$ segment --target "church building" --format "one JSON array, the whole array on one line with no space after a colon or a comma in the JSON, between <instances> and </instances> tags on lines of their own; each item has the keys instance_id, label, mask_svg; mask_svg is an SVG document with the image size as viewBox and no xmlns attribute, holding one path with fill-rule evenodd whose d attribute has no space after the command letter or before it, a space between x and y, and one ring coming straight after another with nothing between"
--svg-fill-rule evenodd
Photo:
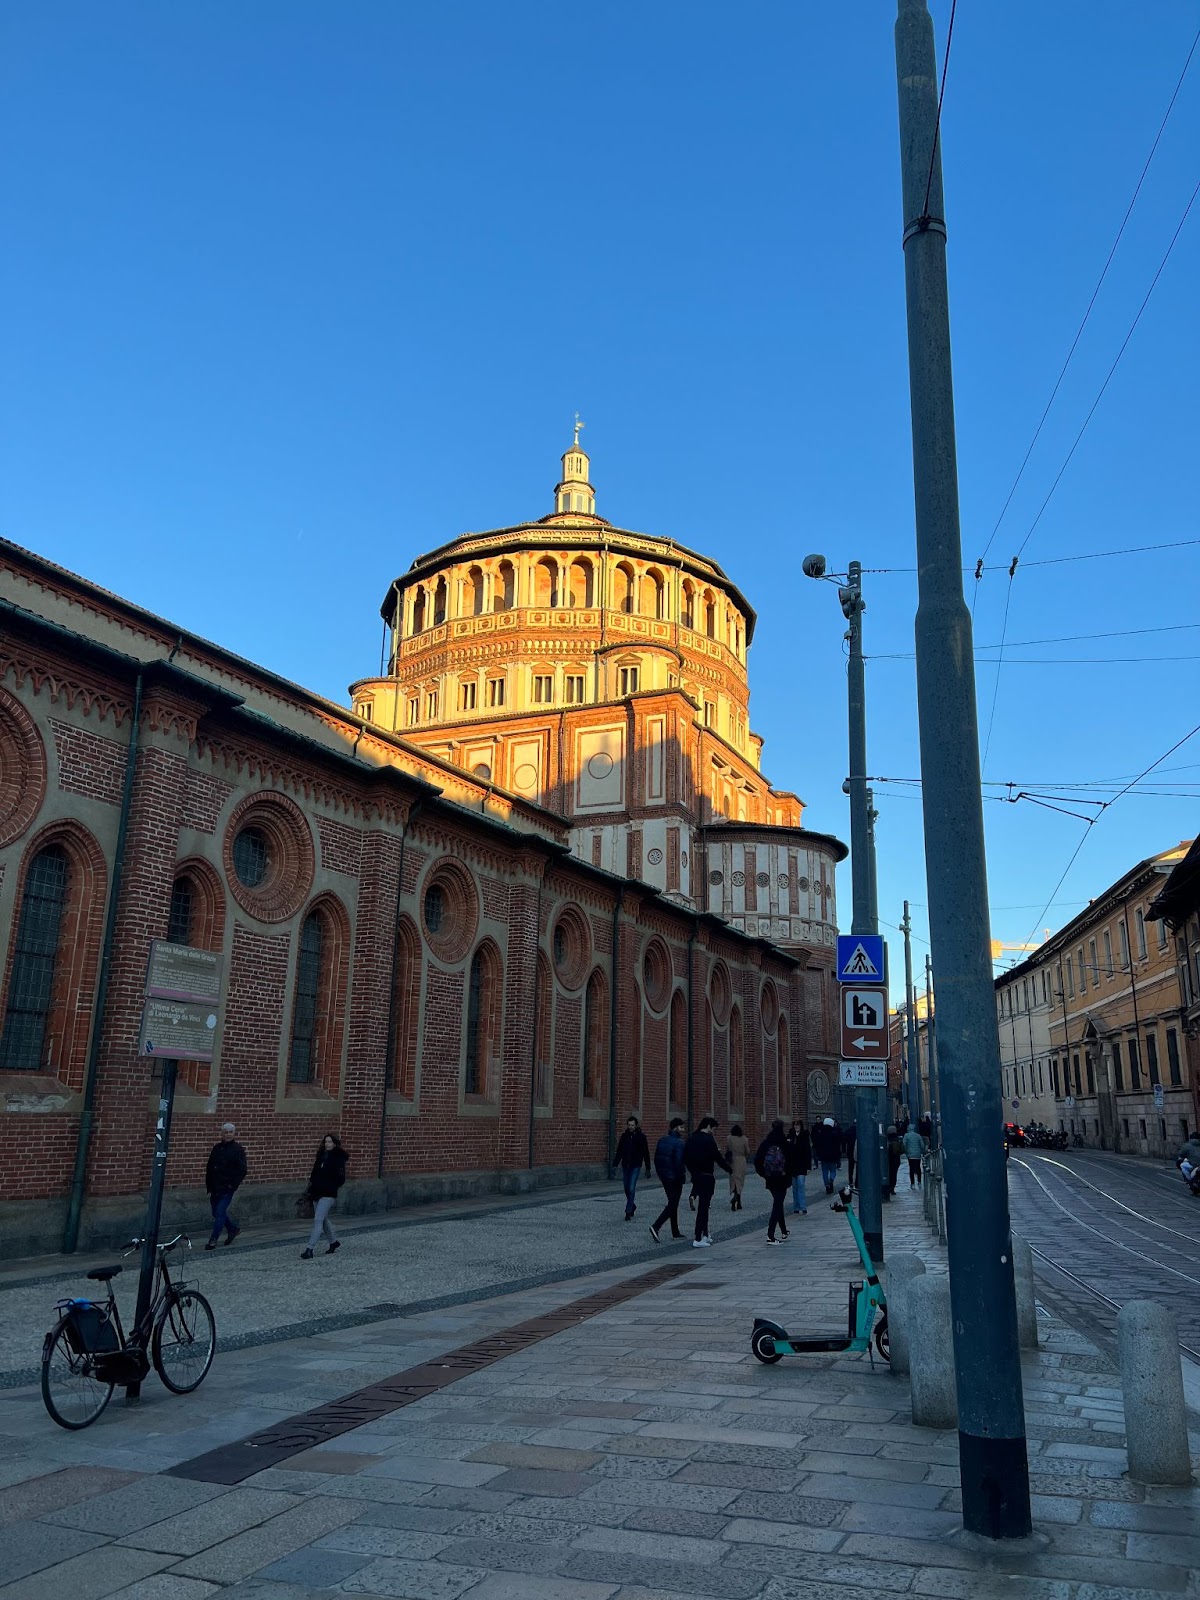
<instances>
[{"instance_id":1,"label":"church building","mask_svg":"<svg viewBox=\"0 0 1200 1600\"><path fill-rule=\"evenodd\" d=\"M0 1130L0 1252L51 1250L74 1228L84 1246L116 1237L137 1221L148 1177L162 1063L139 1053L150 941L161 938L220 956L211 1061L180 1061L168 1169L168 1215L202 1218L204 1159L222 1121L233 1120L248 1151L247 1214L286 1215L324 1132L337 1132L353 1156L343 1210L376 1210L434 1196L516 1189L601 1175L629 1110L656 1136L671 1114L739 1120L753 1139L774 1114L815 1116L829 1107L835 1066L835 867L846 847L803 826L801 800L767 783L749 718L748 656L756 613L715 562L673 541L619 529L600 516L577 428L548 516L486 533L465 534L418 557L387 591L385 670L352 684L348 710L0 540Z\"/></svg>"}]
</instances>

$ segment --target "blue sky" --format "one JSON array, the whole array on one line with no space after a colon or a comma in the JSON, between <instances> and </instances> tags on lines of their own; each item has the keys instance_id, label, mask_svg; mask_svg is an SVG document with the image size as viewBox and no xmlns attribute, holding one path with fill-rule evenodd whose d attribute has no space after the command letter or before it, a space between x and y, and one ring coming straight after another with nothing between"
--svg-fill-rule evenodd
<instances>
[{"instance_id":1,"label":"blue sky","mask_svg":"<svg viewBox=\"0 0 1200 1600\"><path fill-rule=\"evenodd\" d=\"M771 780L804 796L808 825L847 836L844 676L836 595L799 574L807 550L888 570L867 576L871 774L916 779L913 525L891 5L700 4L397 3L17 4L0 18L0 305L0 532L333 698L379 662L381 595L417 553L461 532L544 514L578 408L603 516L712 553L759 607L750 708ZM1199 50L1056 404L993 543L975 601L978 645L1008 637L984 776L1042 792L1136 775L1196 723L1200 545L1108 560L1060 558L1196 538L1198 202L1084 437L1009 581L1007 572L1116 354L1200 176ZM1119 225L1200 21L1196 0L1150 0L1136 12L1106 0L960 6L946 93L944 136L964 560L982 555ZM1037 920L1085 825L1031 802L986 805L995 937L1017 942L1062 922L1139 858L1193 834L1200 809L1200 735L1095 824L1053 907ZM926 936L919 804L914 787L878 783L881 913L895 923L906 895ZM988 729L996 669L979 670L981 728ZM933 0L941 51L950 0Z\"/></svg>"}]
</instances>

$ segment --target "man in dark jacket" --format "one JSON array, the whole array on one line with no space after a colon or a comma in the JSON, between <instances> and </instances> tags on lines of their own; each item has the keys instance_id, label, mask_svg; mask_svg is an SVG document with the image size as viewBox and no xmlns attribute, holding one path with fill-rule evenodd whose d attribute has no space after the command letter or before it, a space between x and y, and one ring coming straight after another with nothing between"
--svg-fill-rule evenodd
<instances>
[{"instance_id":1,"label":"man in dark jacket","mask_svg":"<svg viewBox=\"0 0 1200 1600\"><path fill-rule=\"evenodd\" d=\"M638 1179L643 1168L648 1176L651 1169L648 1142L637 1117L631 1113L627 1120L626 1128L619 1140L615 1154L615 1164L621 1168L626 1203L625 1221L631 1220L636 1210L635 1197Z\"/></svg>"},{"instance_id":2,"label":"man in dark jacket","mask_svg":"<svg viewBox=\"0 0 1200 1600\"><path fill-rule=\"evenodd\" d=\"M211 1237L204 1248L211 1250L218 1245L222 1231L226 1232L226 1245L231 1245L241 1229L228 1211L234 1194L245 1178L247 1170L246 1154L243 1147L236 1139L236 1125L227 1122L222 1128L220 1141L211 1149L206 1168L206 1188L209 1195L213 1221Z\"/></svg>"},{"instance_id":3,"label":"man in dark jacket","mask_svg":"<svg viewBox=\"0 0 1200 1600\"><path fill-rule=\"evenodd\" d=\"M649 1230L657 1243L664 1223L670 1222L672 1239L682 1237L678 1222L678 1208L682 1194L685 1172L684 1156L683 1119L677 1116L671 1120L668 1131L657 1143L654 1155L654 1168L664 1188L666 1203L662 1211Z\"/></svg>"},{"instance_id":4,"label":"man in dark jacket","mask_svg":"<svg viewBox=\"0 0 1200 1600\"><path fill-rule=\"evenodd\" d=\"M832 1194L841 1160L841 1132L833 1117L825 1117L814 1126L812 1140L813 1154L820 1167L827 1194Z\"/></svg>"},{"instance_id":5,"label":"man in dark jacket","mask_svg":"<svg viewBox=\"0 0 1200 1600\"><path fill-rule=\"evenodd\" d=\"M789 1175L792 1182L793 1214L806 1215L806 1176L812 1165L812 1150L810 1136L801 1118L797 1116L793 1120L790 1128L786 1135Z\"/></svg>"},{"instance_id":6,"label":"man in dark jacket","mask_svg":"<svg viewBox=\"0 0 1200 1600\"><path fill-rule=\"evenodd\" d=\"M730 1166L721 1153L712 1132L720 1125L714 1116L704 1116L696 1130L687 1140L684 1149L684 1163L691 1177L697 1203L693 1248L708 1247L712 1242L708 1229L709 1206L715 1189L715 1167L719 1166L728 1173Z\"/></svg>"}]
</instances>

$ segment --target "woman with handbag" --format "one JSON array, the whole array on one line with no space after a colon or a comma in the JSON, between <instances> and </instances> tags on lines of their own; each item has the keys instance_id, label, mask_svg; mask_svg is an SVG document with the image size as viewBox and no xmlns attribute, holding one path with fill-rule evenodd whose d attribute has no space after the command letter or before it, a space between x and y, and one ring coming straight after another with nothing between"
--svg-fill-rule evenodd
<instances>
[{"instance_id":1,"label":"woman with handbag","mask_svg":"<svg viewBox=\"0 0 1200 1600\"><path fill-rule=\"evenodd\" d=\"M313 1225L306 1248L301 1254L301 1259L313 1259L315 1247L324 1231L329 1241L327 1253L332 1254L339 1249L340 1243L330 1218L338 1193L344 1182L349 1154L342 1148L338 1136L330 1134L325 1136L318 1150L306 1192L314 1207Z\"/></svg>"}]
</instances>

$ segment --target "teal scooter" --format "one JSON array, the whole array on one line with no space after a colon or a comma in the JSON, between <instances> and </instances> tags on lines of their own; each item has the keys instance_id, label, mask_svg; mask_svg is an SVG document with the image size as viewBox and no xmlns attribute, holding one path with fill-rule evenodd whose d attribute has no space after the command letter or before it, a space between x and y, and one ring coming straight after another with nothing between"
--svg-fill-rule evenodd
<instances>
[{"instance_id":1,"label":"teal scooter","mask_svg":"<svg viewBox=\"0 0 1200 1600\"><path fill-rule=\"evenodd\" d=\"M855 1352L870 1351L873 1366L875 1350L885 1362L891 1359L885 1294L869 1255L859 1220L852 1208L852 1196L849 1188L842 1188L831 1210L845 1214L856 1243L866 1280L849 1283L848 1328L846 1333L791 1335L778 1324L763 1318L755 1318L752 1333L752 1352L763 1364L773 1364L788 1354Z\"/></svg>"}]
</instances>

